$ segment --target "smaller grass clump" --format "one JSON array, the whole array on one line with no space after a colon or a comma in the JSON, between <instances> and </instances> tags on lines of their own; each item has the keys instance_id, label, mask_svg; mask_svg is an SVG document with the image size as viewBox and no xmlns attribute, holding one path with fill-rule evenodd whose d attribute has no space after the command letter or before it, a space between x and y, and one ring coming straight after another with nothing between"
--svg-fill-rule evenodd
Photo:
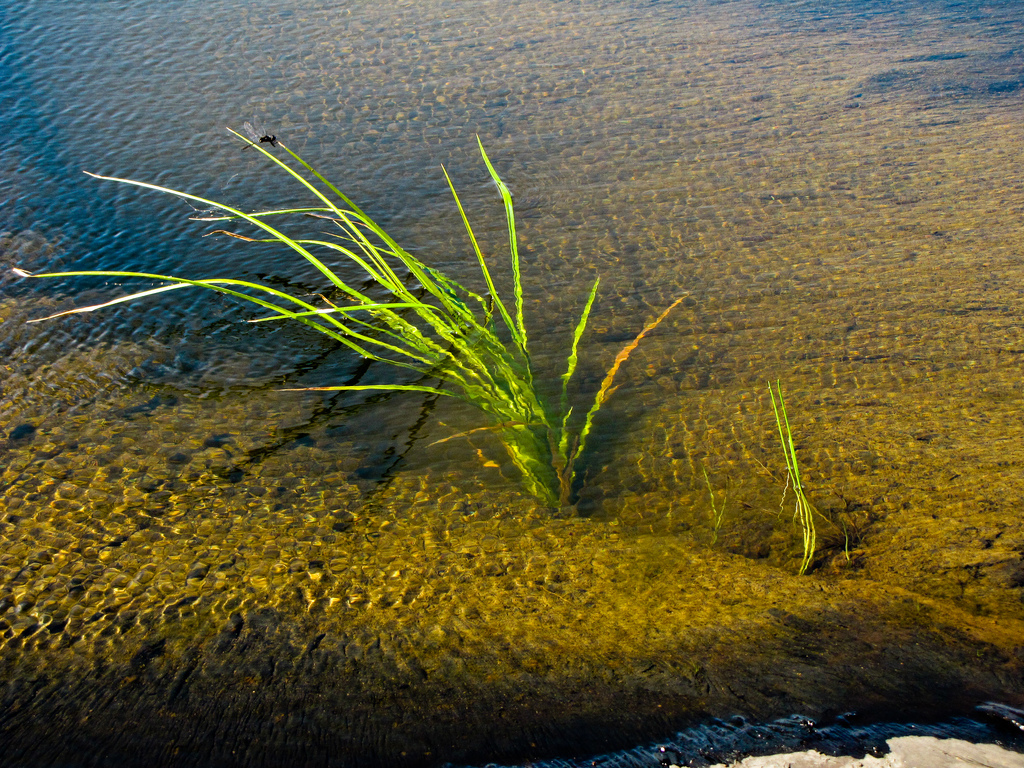
<instances>
[{"instance_id":1,"label":"smaller grass clump","mask_svg":"<svg viewBox=\"0 0 1024 768\"><path fill-rule=\"evenodd\" d=\"M781 444L787 467L787 483L783 493L783 503L787 493L791 488L795 499L794 520L802 533L803 553L798 575L804 575L810 566L816 550L815 509L806 496L798 465L795 446L784 401L780 382L776 380L774 392L770 381L768 388Z\"/></svg>"},{"instance_id":2,"label":"smaller grass clump","mask_svg":"<svg viewBox=\"0 0 1024 768\"><path fill-rule=\"evenodd\" d=\"M326 282L318 304L266 285L228 277L193 278L129 271L82 271L33 274L16 268L21 277L101 276L159 281L161 285L98 304L62 312L40 320L96 310L191 286L207 289L253 304L272 313L253 322L285 320L300 323L326 336L364 358L393 367L410 379L404 383L326 386L307 389L412 391L457 398L486 413L488 423L479 429L495 433L522 476L523 488L547 506L565 507L572 503L578 463L586 448L596 415L614 392L613 379L642 339L662 322L683 297L678 298L617 354L589 407L580 415L570 403L570 383L577 369L579 345L597 296L600 279L594 280L572 334L557 402L550 402L537 391L527 328L512 196L479 143L480 154L500 194L506 216L512 291L511 303L500 296L488 263L449 175L444 172L476 258L486 292L475 292L410 254L344 194L275 136L250 141L235 131L229 131L302 185L313 196L312 206L247 213L229 205L170 188L125 178L90 176L169 194L220 213L197 220L249 224L255 237L234 231L216 230L246 242L278 243L312 265ZM310 216L333 227L330 233L296 237L276 223L297 218L307 222ZM355 264L361 274L359 283L339 277L338 263ZM356 289L367 277L372 290ZM261 146L282 150L290 161Z\"/></svg>"}]
</instances>

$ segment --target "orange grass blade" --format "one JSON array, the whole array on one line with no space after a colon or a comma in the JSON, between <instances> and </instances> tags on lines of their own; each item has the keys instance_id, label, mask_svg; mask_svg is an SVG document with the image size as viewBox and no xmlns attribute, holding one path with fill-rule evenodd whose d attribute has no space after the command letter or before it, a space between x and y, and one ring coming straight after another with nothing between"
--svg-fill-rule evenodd
<instances>
[{"instance_id":1,"label":"orange grass blade","mask_svg":"<svg viewBox=\"0 0 1024 768\"><path fill-rule=\"evenodd\" d=\"M593 419L599 410L615 390L612 386L613 381L618 371L646 335L660 325L674 308L679 305L688 294L684 294L678 298L654 320L648 323L635 338L619 352L607 373L595 398L594 404L588 413L578 441L578 446L571 457L570 461L583 452L586 438L591 428Z\"/></svg>"}]
</instances>

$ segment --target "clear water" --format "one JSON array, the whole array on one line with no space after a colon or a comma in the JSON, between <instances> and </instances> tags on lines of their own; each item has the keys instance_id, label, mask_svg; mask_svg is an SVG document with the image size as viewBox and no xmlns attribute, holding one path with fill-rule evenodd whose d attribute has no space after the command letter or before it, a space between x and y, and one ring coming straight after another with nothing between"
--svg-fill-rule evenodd
<instances>
[{"instance_id":1,"label":"clear water","mask_svg":"<svg viewBox=\"0 0 1024 768\"><path fill-rule=\"evenodd\" d=\"M345 765L597 753L714 716L827 715L854 708L909 717L956 711L988 698L1017 702L1024 556L1021 395L1021 117L1024 110L1024 11L1014 2L488 2L206 4L147 1L77 4L34 2L0 5L0 102L5 142L0 162L0 389L0 489L0 629L8 739L35 746L31 764L53 764L106 744L129 765L135 754L198 764L227 755L332 755ZM122 269L269 280L310 295L323 288L306 268L276 249L209 237L180 201L89 179L84 170L175 186L254 209L304 202L294 186L224 132L255 115L431 265L473 282L475 265L439 167L448 167L489 250L501 252L503 213L474 147L478 134L517 200L528 314L540 368L556 378L593 276L603 285L581 358L580 403L593 393L618 350L659 311L685 292L689 298L632 356L599 423L576 508L556 514L523 495L499 445L485 434L431 445L482 423L471 408L418 396L325 396L277 391L284 386L397 380L300 330L243 324L236 308L200 292L40 325L26 320L128 290L108 281L20 282L7 269ZM822 514L814 573L797 579L801 540L780 500L786 478L765 386L783 381L805 479ZM50 739L49 723L93 709L80 742ZM708 482L725 517L715 531Z\"/></svg>"}]
</instances>

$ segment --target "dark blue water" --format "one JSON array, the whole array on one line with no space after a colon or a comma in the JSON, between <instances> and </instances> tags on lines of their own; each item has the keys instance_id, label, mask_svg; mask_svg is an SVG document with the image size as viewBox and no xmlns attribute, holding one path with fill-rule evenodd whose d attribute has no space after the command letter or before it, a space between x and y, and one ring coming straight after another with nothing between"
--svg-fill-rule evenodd
<instances>
[{"instance_id":1,"label":"dark blue water","mask_svg":"<svg viewBox=\"0 0 1024 768\"><path fill-rule=\"evenodd\" d=\"M136 178L226 200L249 209L291 203L297 196L285 179L268 171L254 151L244 155L223 128L258 115L298 152L304 153L356 196L374 190L367 207L388 221L404 209L410 222L430 216L432 205L425 191L439 191L439 163L467 149L474 131L488 128L478 122L442 145L443 115L411 141L370 153L354 142L343 104L378 106L388 97L373 77L360 81L359 57L372 52L383 29L366 35L347 4L272 8L261 12L239 3L183 3L135 2L73 6L32 2L3 8L3 110L6 128L0 219L7 230L31 229L62 245L61 267L188 273L211 269L245 278L269 271L287 277L298 269L255 247L244 253L235 244L199 239L204 226L185 222L191 210L176 200L93 180L81 171ZM175 306L201 312L209 297L176 298ZM437 31L443 41L450 36L442 24ZM425 143L434 143L438 149L425 153Z\"/></svg>"}]
</instances>

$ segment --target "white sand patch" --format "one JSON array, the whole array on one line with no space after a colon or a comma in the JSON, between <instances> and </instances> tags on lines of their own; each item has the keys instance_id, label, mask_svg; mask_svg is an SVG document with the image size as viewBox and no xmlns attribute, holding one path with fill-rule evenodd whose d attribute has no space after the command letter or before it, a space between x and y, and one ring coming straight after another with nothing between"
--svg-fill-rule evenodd
<instances>
[{"instance_id":1,"label":"white sand patch","mask_svg":"<svg viewBox=\"0 0 1024 768\"><path fill-rule=\"evenodd\" d=\"M862 758L826 756L814 751L747 758L730 766L730 768L1024 768L1024 755L1006 750L994 744L977 744L955 739L939 739L932 737L907 736L889 739L890 754L879 758L868 756Z\"/></svg>"}]
</instances>

